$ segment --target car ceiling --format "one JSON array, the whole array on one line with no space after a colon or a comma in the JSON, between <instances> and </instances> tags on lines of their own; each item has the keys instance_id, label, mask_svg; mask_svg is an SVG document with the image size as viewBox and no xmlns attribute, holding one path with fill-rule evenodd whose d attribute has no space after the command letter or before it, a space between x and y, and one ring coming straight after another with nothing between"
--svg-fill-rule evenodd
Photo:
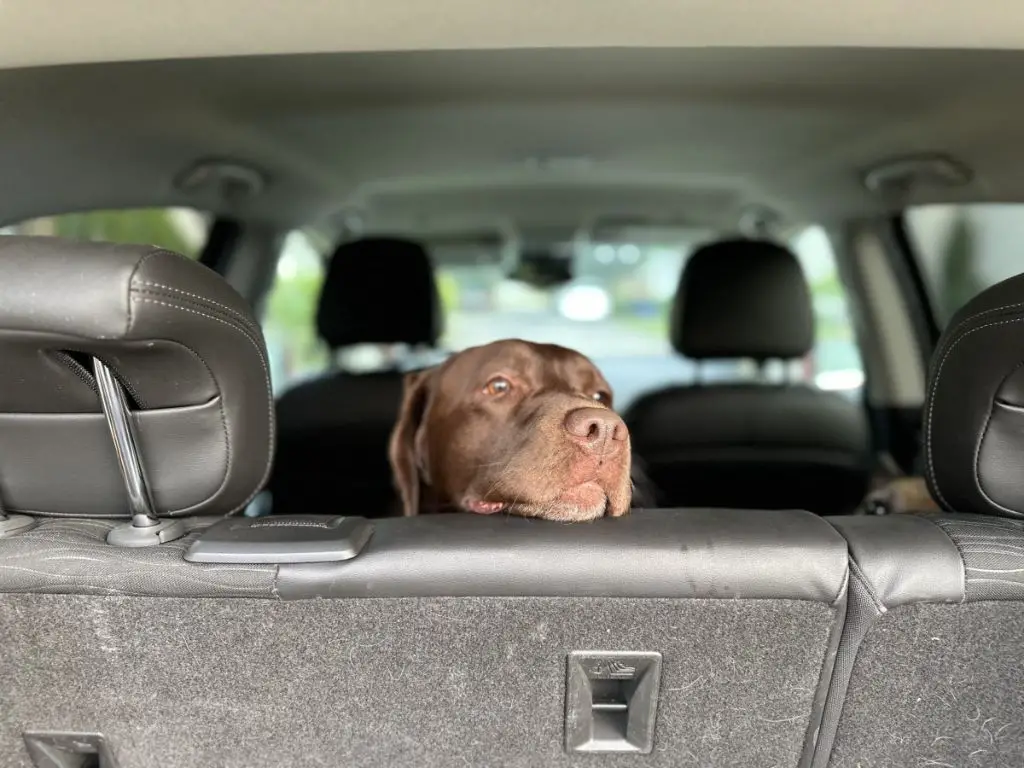
<instances>
[{"instance_id":1,"label":"car ceiling","mask_svg":"<svg viewBox=\"0 0 1024 768\"><path fill-rule=\"evenodd\" d=\"M618 215L729 229L749 205L768 205L786 220L801 221L874 214L902 205L907 199L880 199L864 190L863 172L882 161L922 152L947 152L973 169L975 179L963 189L918 189L914 201L1021 199L1024 195L1019 142L1024 120L1015 85L1024 79L1024 54L1013 51L852 48L644 48L406 51L176 59L0 70L0 164L8 181L0 191L0 218L9 221L66 210L175 204L290 225L355 220L368 230L430 232L494 226L543 227ZM241 204L177 190L173 182L191 163L211 158L243 162L266 174L266 189ZM0 5L17 19L20 2Z\"/></svg>"},{"instance_id":2,"label":"car ceiling","mask_svg":"<svg viewBox=\"0 0 1024 768\"><path fill-rule=\"evenodd\" d=\"M612 0L548 0L544 2L481 2L477 0L391 0L382 3L371 0L292 0L276 3L241 0L171 0L159 3L130 0L4 0L0 5L0 67L103 61L266 54L404 50L574 47L831 46L1024 48L1024 8L1015 0L976 0L970 3L939 3L932 0L865 0L822 4L796 0L646 0L641 5Z\"/></svg>"}]
</instances>

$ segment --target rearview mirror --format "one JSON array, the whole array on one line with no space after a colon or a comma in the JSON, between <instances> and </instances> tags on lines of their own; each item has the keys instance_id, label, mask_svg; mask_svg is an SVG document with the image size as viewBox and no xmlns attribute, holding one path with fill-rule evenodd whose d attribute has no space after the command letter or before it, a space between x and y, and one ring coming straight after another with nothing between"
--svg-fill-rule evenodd
<instances>
[{"instance_id":1,"label":"rearview mirror","mask_svg":"<svg viewBox=\"0 0 1024 768\"><path fill-rule=\"evenodd\" d=\"M508 275L510 279L523 282L536 288L547 289L571 282L573 278L572 261L570 257L555 254L549 251L529 250L521 253L516 265Z\"/></svg>"}]
</instances>

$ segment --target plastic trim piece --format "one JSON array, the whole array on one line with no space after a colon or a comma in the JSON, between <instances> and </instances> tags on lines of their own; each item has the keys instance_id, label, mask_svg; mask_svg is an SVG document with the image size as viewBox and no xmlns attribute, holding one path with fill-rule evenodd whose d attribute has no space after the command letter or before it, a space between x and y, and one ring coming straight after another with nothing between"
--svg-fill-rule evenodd
<instances>
[{"instance_id":1,"label":"plastic trim piece","mask_svg":"<svg viewBox=\"0 0 1024 768\"><path fill-rule=\"evenodd\" d=\"M227 518L210 527L189 547L184 556L187 561L201 563L307 563L346 561L357 557L373 535L373 527L365 518L340 516L311 515L307 516L272 516L253 518Z\"/></svg>"},{"instance_id":2,"label":"plastic trim piece","mask_svg":"<svg viewBox=\"0 0 1024 768\"><path fill-rule=\"evenodd\" d=\"M656 652L573 651L567 658L567 684L565 721L566 751L570 753L630 752L648 755L653 749L655 720L660 684L662 655Z\"/></svg>"},{"instance_id":3,"label":"plastic trim piece","mask_svg":"<svg viewBox=\"0 0 1024 768\"><path fill-rule=\"evenodd\" d=\"M79 768L83 766L94 766L98 768L116 768L117 764L107 741L103 735L98 733L48 732L25 732L23 736L31 763L36 768Z\"/></svg>"}]
</instances>

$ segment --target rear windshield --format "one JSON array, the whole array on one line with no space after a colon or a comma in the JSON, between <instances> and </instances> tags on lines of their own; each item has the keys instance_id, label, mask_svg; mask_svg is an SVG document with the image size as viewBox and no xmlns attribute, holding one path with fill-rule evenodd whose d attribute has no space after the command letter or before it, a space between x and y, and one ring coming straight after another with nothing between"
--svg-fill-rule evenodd
<instances>
[{"instance_id":1,"label":"rear windshield","mask_svg":"<svg viewBox=\"0 0 1024 768\"><path fill-rule=\"evenodd\" d=\"M751 361L712 361L700 366L675 354L669 341L668 314L680 273L690 254L704 239L689 242L641 243L592 243L576 250L575 280L558 288L537 288L512 278L492 260L451 259L439 251L433 254L446 320L442 347L449 352L507 337L562 344L580 351L596 361L615 389L617 403L624 406L645 391L670 384L719 379L748 379L757 374ZM853 331L846 293L839 279L835 256L825 229L813 225L797 233L788 243L797 255L810 284L816 317L816 344L805 360L795 361L788 375L821 387L858 397L865 376ZM274 387L280 391L327 368L330 360L315 334L314 315L326 262L306 238L293 233L284 248L262 320L274 363ZM381 350L365 349L367 367L375 366Z\"/></svg>"}]
</instances>

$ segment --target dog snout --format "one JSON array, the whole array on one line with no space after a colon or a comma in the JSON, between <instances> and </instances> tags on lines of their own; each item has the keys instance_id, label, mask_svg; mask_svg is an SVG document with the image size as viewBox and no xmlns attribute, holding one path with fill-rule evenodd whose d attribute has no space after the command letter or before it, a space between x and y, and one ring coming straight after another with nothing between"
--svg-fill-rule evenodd
<instances>
[{"instance_id":1,"label":"dog snout","mask_svg":"<svg viewBox=\"0 0 1024 768\"><path fill-rule=\"evenodd\" d=\"M627 439L628 433L626 425L618 415L609 410L597 408L580 408L569 412L564 423L565 429L571 439L588 451L612 452L621 449Z\"/></svg>"}]
</instances>

